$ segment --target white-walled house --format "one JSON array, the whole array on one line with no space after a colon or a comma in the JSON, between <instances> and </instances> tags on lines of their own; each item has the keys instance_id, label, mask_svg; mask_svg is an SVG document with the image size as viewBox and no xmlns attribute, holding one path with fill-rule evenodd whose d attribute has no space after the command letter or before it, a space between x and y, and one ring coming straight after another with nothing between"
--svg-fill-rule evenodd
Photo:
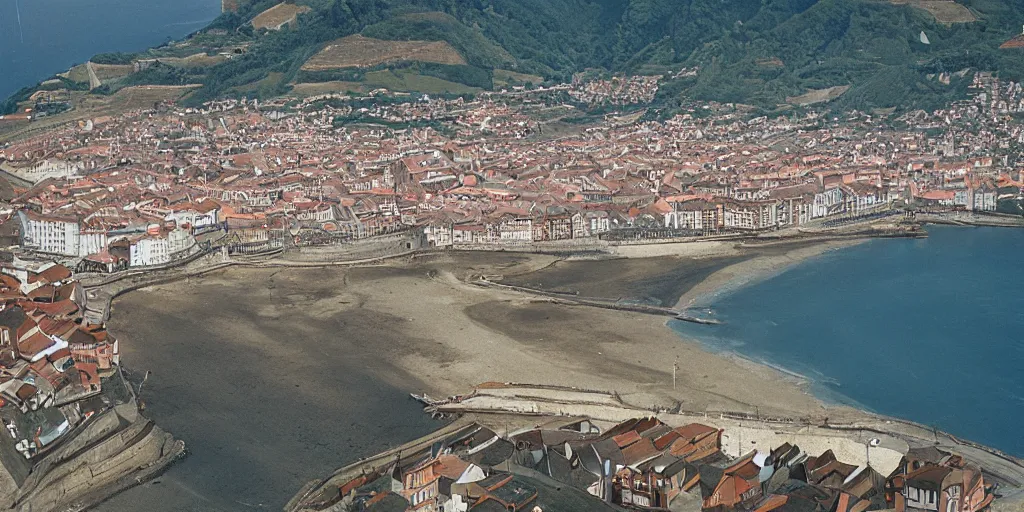
<instances>
[{"instance_id":1,"label":"white-walled house","mask_svg":"<svg viewBox=\"0 0 1024 512\"><path fill-rule=\"evenodd\" d=\"M165 216L165 221L173 221L178 226L183 226L188 225L193 229L200 228L217 224L220 220L219 212L220 208L218 204L211 200L208 200L193 204L187 204L173 207L171 212Z\"/></svg>"},{"instance_id":2,"label":"white-walled house","mask_svg":"<svg viewBox=\"0 0 1024 512\"><path fill-rule=\"evenodd\" d=\"M161 265L170 262L170 251L167 237L160 236L150 236L148 235L132 242L130 246L130 266L134 267L139 266L146 266Z\"/></svg>"},{"instance_id":3,"label":"white-walled house","mask_svg":"<svg viewBox=\"0 0 1024 512\"><path fill-rule=\"evenodd\" d=\"M167 243L170 260L175 260L183 258L192 253L196 245L195 237L187 230L180 228L176 228L167 233Z\"/></svg>"},{"instance_id":4,"label":"white-walled house","mask_svg":"<svg viewBox=\"0 0 1024 512\"><path fill-rule=\"evenodd\" d=\"M82 232L78 219L71 217L65 217L39 214L31 211L23 210L18 212L18 219L21 226L21 246L27 249L44 253L75 257L82 257L99 251L106 247L107 237L105 233L99 232Z\"/></svg>"}]
</instances>

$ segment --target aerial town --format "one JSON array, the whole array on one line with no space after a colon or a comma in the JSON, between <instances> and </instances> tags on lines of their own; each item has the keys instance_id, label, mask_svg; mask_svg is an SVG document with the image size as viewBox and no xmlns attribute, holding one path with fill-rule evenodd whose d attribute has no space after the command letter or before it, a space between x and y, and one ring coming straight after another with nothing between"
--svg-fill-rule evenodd
<instances>
[{"instance_id":1,"label":"aerial town","mask_svg":"<svg viewBox=\"0 0 1024 512\"><path fill-rule=\"evenodd\" d=\"M656 79L624 78L531 89L522 86L470 100L403 96L356 98L336 94L270 101L220 100L194 110L156 103L152 109L91 119L0 146L0 166L8 183L1 192L4 220L0 232L9 246L55 258L79 272L110 272L133 267L153 267L191 258L214 245L253 254L282 247L339 244L396 232L420 232L425 246L475 248L522 246L542 242L585 244L594 240L696 239L828 226L837 221L890 215L901 209L1020 213L1021 177L1018 154L1024 131L1008 117L1024 104L1021 85L978 73L970 99L942 111L909 113L895 120L858 111L837 117L813 110L777 118L755 117L743 105L703 104L665 121L646 121L637 113L606 116L580 126L558 120L573 108L571 99L595 97L618 104L644 103L657 89Z\"/></svg>"},{"instance_id":2,"label":"aerial town","mask_svg":"<svg viewBox=\"0 0 1024 512\"><path fill-rule=\"evenodd\" d=\"M670 119L653 120L642 107L658 92L658 77L575 77L571 84L516 87L472 98L435 98L377 91L362 97L333 94L266 101L225 99L191 109L160 101L148 109L92 118L42 131L0 147L0 375L0 415L12 442L0 442L0 461L19 488L52 446L70 450L61 439L81 439L90 417L136 400L120 372L118 343L103 327L109 312L89 301L82 281L132 271L165 270L214 254L251 256L312 247L341 247L402 235L405 249L507 250L546 247L583 250L596 244L739 239L783 232L793 236L887 218L896 223L925 214L990 218L993 223L1018 222L1022 214L1024 129L1010 117L1024 108L1021 85L978 73L969 99L937 112L916 111L893 119L884 113L853 112L841 115L810 109L776 117L756 116L750 106L696 103ZM306 494L297 510L601 510L603 505L645 510L691 508L719 512L727 510L857 512L869 510L979 512L997 496L976 465L959 455L936 448L912 449L884 472L823 450L812 453L790 443L726 454L721 443L728 430L697 423L671 426L650 417L601 428L586 420L550 429L527 429L502 435L482 425L462 428L433 443ZM36 123L59 97L37 97L38 109L0 119L0 129ZM181 453L168 438L146 459L161 464ZM580 119L580 105L607 104L624 110ZM571 500L585 508L563 508L558 499ZM138 424L130 414L119 428Z\"/></svg>"}]
</instances>

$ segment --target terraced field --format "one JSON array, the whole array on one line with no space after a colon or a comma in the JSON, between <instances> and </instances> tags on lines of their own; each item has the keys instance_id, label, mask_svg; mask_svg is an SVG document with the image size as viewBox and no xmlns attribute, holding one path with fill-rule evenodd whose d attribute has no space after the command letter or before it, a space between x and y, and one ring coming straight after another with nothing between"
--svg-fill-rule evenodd
<instances>
[{"instance_id":1,"label":"terraced field","mask_svg":"<svg viewBox=\"0 0 1024 512\"><path fill-rule=\"evenodd\" d=\"M955 23L969 23L977 20L973 13L963 5L951 0L890 0L891 3L899 5L904 4L925 10L932 14L938 22L950 24Z\"/></svg>"},{"instance_id":2,"label":"terraced field","mask_svg":"<svg viewBox=\"0 0 1024 512\"><path fill-rule=\"evenodd\" d=\"M495 87L500 87L512 85L531 83L536 85L543 83L543 77L501 69L495 69L493 72L493 79Z\"/></svg>"},{"instance_id":3,"label":"terraced field","mask_svg":"<svg viewBox=\"0 0 1024 512\"><path fill-rule=\"evenodd\" d=\"M366 73L363 85L370 88L384 88L394 91L410 91L431 94L449 93L454 94L479 93L481 89L463 84L449 81L434 77L403 71L387 70Z\"/></svg>"},{"instance_id":4,"label":"terraced field","mask_svg":"<svg viewBox=\"0 0 1024 512\"><path fill-rule=\"evenodd\" d=\"M800 106L804 106L831 101L837 98L847 91L851 86L839 86L817 90L811 90L802 95L791 97L787 97L787 103Z\"/></svg>"},{"instance_id":5,"label":"terraced field","mask_svg":"<svg viewBox=\"0 0 1024 512\"><path fill-rule=\"evenodd\" d=\"M369 38L359 35L353 35L336 40L329 44L321 51L308 60L301 68L307 71L317 71L347 68L365 68L395 62L422 62L455 65L463 65L467 63L458 51L448 43L443 41L391 41Z\"/></svg>"},{"instance_id":6,"label":"terraced field","mask_svg":"<svg viewBox=\"0 0 1024 512\"><path fill-rule=\"evenodd\" d=\"M227 57L220 55L215 55L211 56L204 53L198 53L184 57L160 57L158 60L162 63L172 66L183 67L209 67L226 61Z\"/></svg>"},{"instance_id":7,"label":"terraced field","mask_svg":"<svg viewBox=\"0 0 1024 512\"><path fill-rule=\"evenodd\" d=\"M252 24L255 29L279 30L284 24L293 23L298 15L310 11L311 7L285 3L280 3L259 14L252 20Z\"/></svg>"}]
</instances>

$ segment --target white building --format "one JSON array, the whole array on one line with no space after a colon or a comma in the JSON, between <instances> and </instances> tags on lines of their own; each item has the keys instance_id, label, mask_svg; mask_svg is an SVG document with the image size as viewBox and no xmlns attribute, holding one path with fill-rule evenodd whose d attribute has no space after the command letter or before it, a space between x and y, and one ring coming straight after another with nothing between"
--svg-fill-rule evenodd
<instances>
[{"instance_id":1,"label":"white building","mask_svg":"<svg viewBox=\"0 0 1024 512\"><path fill-rule=\"evenodd\" d=\"M665 227L673 229L682 229L699 231L704 229L704 216L702 210L677 210L665 214ZM708 226L710 229L714 226Z\"/></svg>"},{"instance_id":2,"label":"white building","mask_svg":"<svg viewBox=\"0 0 1024 512\"><path fill-rule=\"evenodd\" d=\"M165 216L165 221L174 221L176 225L181 226L189 225L194 229L217 224L219 221L219 207L212 201L207 200L196 204L189 207L175 210Z\"/></svg>"},{"instance_id":3,"label":"white building","mask_svg":"<svg viewBox=\"0 0 1024 512\"><path fill-rule=\"evenodd\" d=\"M71 162L60 160L47 159L25 168L14 168L10 170L11 173L34 184L49 178L65 178L74 179L85 166L82 162Z\"/></svg>"},{"instance_id":4,"label":"white building","mask_svg":"<svg viewBox=\"0 0 1024 512\"><path fill-rule=\"evenodd\" d=\"M187 230L181 228L177 228L170 231L167 235L167 247L170 259L175 260L186 257L193 252L196 245L195 237Z\"/></svg>"},{"instance_id":5,"label":"white building","mask_svg":"<svg viewBox=\"0 0 1024 512\"><path fill-rule=\"evenodd\" d=\"M582 213L577 212L571 216L572 230L572 238L582 238L589 237L591 234L590 227L587 220Z\"/></svg>"},{"instance_id":6,"label":"white building","mask_svg":"<svg viewBox=\"0 0 1024 512\"><path fill-rule=\"evenodd\" d=\"M829 215L837 210L836 206L843 204L843 193L841 187L834 187L818 193L814 196L812 208L812 217L817 218L824 217Z\"/></svg>"},{"instance_id":7,"label":"white building","mask_svg":"<svg viewBox=\"0 0 1024 512\"><path fill-rule=\"evenodd\" d=\"M83 231L79 233L79 244L77 256L83 257L89 255L97 253L103 250L107 247L107 236L105 232L87 231Z\"/></svg>"},{"instance_id":8,"label":"white building","mask_svg":"<svg viewBox=\"0 0 1024 512\"><path fill-rule=\"evenodd\" d=\"M723 221L724 227L735 229L756 229L758 225L757 219L754 211L748 209L728 208L724 210Z\"/></svg>"},{"instance_id":9,"label":"white building","mask_svg":"<svg viewBox=\"0 0 1024 512\"><path fill-rule=\"evenodd\" d=\"M296 218L301 221L325 222L338 220L338 216L334 207L329 204L323 203L302 211L301 211L296 214Z\"/></svg>"},{"instance_id":10,"label":"white building","mask_svg":"<svg viewBox=\"0 0 1024 512\"><path fill-rule=\"evenodd\" d=\"M499 237L502 242L529 242L533 241L533 223L531 218L527 217L507 217L500 222L498 227Z\"/></svg>"},{"instance_id":11,"label":"white building","mask_svg":"<svg viewBox=\"0 0 1024 512\"><path fill-rule=\"evenodd\" d=\"M591 236L606 232L610 230L610 219L606 211L588 211L585 216L584 221L587 225L587 230Z\"/></svg>"},{"instance_id":12,"label":"white building","mask_svg":"<svg viewBox=\"0 0 1024 512\"><path fill-rule=\"evenodd\" d=\"M130 266L134 267L139 266L148 266L165 264L170 262L170 250L167 238L148 236L135 241L130 246Z\"/></svg>"},{"instance_id":13,"label":"white building","mask_svg":"<svg viewBox=\"0 0 1024 512\"><path fill-rule=\"evenodd\" d=\"M997 204L998 198L996 190L987 187L974 190L973 193L971 208L976 211L995 211L997 208Z\"/></svg>"},{"instance_id":14,"label":"white building","mask_svg":"<svg viewBox=\"0 0 1024 512\"><path fill-rule=\"evenodd\" d=\"M105 233L97 232L82 232L77 219L73 218L37 214L33 212L23 210L18 213L22 236L21 245L27 249L45 253L76 257L83 257L97 252L106 247L107 238Z\"/></svg>"},{"instance_id":15,"label":"white building","mask_svg":"<svg viewBox=\"0 0 1024 512\"><path fill-rule=\"evenodd\" d=\"M430 224L424 227L423 231L429 246L434 247L448 247L454 244L453 235L453 225L446 223L439 223L437 224Z\"/></svg>"}]
</instances>

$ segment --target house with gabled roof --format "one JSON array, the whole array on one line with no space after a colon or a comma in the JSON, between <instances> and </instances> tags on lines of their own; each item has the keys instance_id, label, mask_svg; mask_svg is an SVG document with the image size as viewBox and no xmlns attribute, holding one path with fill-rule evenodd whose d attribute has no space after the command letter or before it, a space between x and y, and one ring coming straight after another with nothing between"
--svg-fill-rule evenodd
<instances>
[{"instance_id":1,"label":"house with gabled roof","mask_svg":"<svg viewBox=\"0 0 1024 512\"><path fill-rule=\"evenodd\" d=\"M713 464L708 464L700 466L700 485L703 502L702 506L703 510L729 510L739 506L748 509L762 497L763 493L759 478L762 469L754 461L755 453L752 453L725 467Z\"/></svg>"},{"instance_id":2,"label":"house with gabled roof","mask_svg":"<svg viewBox=\"0 0 1024 512\"><path fill-rule=\"evenodd\" d=\"M447 454L441 454L430 458L403 474L403 489L400 494L411 503L411 510L427 512L438 512L442 510L442 505L452 498L451 488L453 484L461 484L479 481L485 479L486 475L483 469L456 456Z\"/></svg>"},{"instance_id":3,"label":"house with gabled roof","mask_svg":"<svg viewBox=\"0 0 1024 512\"><path fill-rule=\"evenodd\" d=\"M885 489L887 501L899 512L978 512L988 507L994 499L990 487L986 485L981 469L974 465L965 461L960 455L949 453L931 447L923 449L912 449L902 460L900 466L889 479Z\"/></svg>"}]
</instances>

